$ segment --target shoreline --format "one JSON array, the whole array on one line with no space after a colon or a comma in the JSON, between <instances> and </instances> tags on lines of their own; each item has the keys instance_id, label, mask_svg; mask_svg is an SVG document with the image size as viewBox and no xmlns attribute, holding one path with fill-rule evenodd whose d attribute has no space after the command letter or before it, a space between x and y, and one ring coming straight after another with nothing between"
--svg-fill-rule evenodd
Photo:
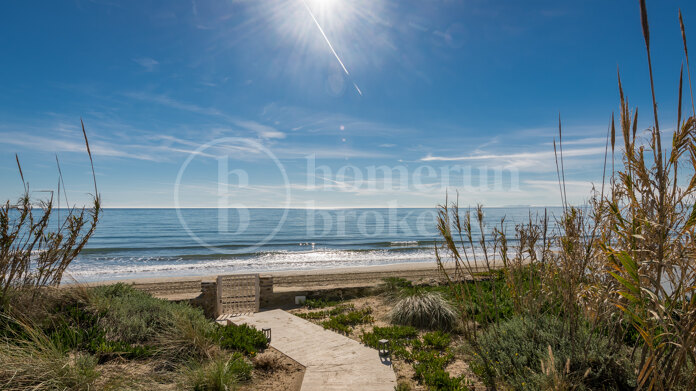
<instances>
[{"instance_id":1,"label":"shoreline","mask_svg":"<svg viewBox=\"0 0 696 391\"><path fill-rule=\"evenodd\" d=\"M398 277L420 282L428 282L438 278L441 274L436 261L426 262L398 263L392 264L304 270L271 271L258 273L261 277L273 277L274 290L278 292L302 289L327 289L368 286L373 286L382 282L383 278ZM60 285L66 287L78 285L87 286L101 286L119 283L138 285L143 284L173 284L192 281L209 282L214 282L219 275L256 274L240 272L223 274L159 277L151 277L83 282L70 280ZM445 269L454 271L454 265L450 263ZM485 271L485 266L480 265L476 270ZM498 268L502 265L492 264L491 268Z\"/></svg>"},{"instance_id":2,"label":"shoreline","mask_svg":"<svg viewBox=\"0 0 696 391\"><path fill-rule=\"evenodd\" d=\"M204 282L212 282L220 275L251 274L258 274L263 276L282 277L309 276L360 274L374 272L393 272L406 271L411 272L420 271L437 270L437 263L433 261L431 262L417 262L386 264L382 265L357 266L317 269L307 269L255 272L236 272L216 274L177 276L147 277L139 277L124 279L115 279L83 282L75 279L69 276L65 277L61 285L78 285L93 286L110 285L118 283L134 284L141 283L161 283L200 280Z\"/></svg>"}]
</instances>

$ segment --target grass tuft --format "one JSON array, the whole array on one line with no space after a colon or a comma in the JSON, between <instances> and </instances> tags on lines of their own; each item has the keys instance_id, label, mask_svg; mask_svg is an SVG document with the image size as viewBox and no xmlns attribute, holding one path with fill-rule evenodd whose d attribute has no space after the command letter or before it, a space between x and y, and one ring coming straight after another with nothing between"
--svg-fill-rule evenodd
<instances>
[{"instance_id":1,"label":"grass tuft","mask_svg":"<svg viewBox=\"0 0 696 391\"><path fill-rule=\"evenodd\" d=\"M203 365L198 364L193 366L186 371L187 388L197 391L226 391L234 389L236 384L251 379L251 374L253 366L241 353L237 352L228 357L217 357Z\"/></svg>"},{"instance_id":2,"label":"grass tuft","mask_svg":"<svg viewBox=\"0 0 696 391\"><path fill-rule=\"evenodd\" d=\"M456 325L457 317L455 310L449 303L439 292L416 290L396 303L391 313L391 322L395 324L412 326L420 328L430 329L449 330L453 329Z\"/></svg>"}]
</instances>

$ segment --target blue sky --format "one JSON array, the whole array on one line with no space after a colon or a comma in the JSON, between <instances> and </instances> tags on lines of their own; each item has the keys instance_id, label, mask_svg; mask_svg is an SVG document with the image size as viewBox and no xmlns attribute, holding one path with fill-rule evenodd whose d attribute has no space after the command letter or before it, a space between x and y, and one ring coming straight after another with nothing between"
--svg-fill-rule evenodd
<instances>
[{"instance_id":1,"label":"blue sky","mask_svg":"<svg viewBox=\"0 0 696 391\"><path fill-rule=\"evenodd\" d=\"M604 139L611 113L618 109L617 65L631 105L641 108L640 129L649 127L650 91L637 1L469 1L438 0L136 1L4 2L0 14L0 184L0 199L15 199L22 191L13 156L17 152L32 190L56 188L55 153L59 156L71 203L83 203L91 189L91 176L78 122L83 117L93 149L99 189L106 207L173 207L216 207L223 201L229 206L358 207L429 207L445 200L445 192L459 190L462 203L491 205L559 205L552 142L561 113L566 143L566 176L570 201L579 203L588 196L592 184L601 181ZM678 72L683 57L677 11L681 6L692 47L696 40L696 6L684 1L648 1L656 88L665 132L675 125ZM222 189L218 156L227 156L232 185ZM390 185L384 181L384 166L393 177ZM242 171L248 180L243 187L236 181ZM493 183L496 173L502 173L502 184Z\"/></svg>"}]
</instances>

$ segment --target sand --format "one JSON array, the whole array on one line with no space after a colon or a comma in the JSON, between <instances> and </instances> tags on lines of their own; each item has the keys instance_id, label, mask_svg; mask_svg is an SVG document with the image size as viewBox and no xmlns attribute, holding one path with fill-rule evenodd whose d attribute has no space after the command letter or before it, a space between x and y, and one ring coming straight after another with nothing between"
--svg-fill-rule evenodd
<instances>
[{"instance_id":1,"label":"sand","mask_svg":"<svg viewBox=\"0 0 696 391\"><path fill-rule=\"evenodd\" d=\"M296 290L300 288L315 289L319 288L326 289L348 287L370 286L381 282L384 277L401 277L416 281L428 282L437 279L439 275L437 264L434 262L407 263L327 269L286 271L260 272L261 276L273 276L274 291L279 292L286 290ZM202 276L174 277L141 278L79 283L88 286L108 285L120 282L128 284L139 284L182 283L188 281L195 281L210 282L215 281L218 275L206 275ZM484 271L484 267L480 267L476 270ZM66 285L71 283L66 280Z\"/></svg>"}]
</instances>

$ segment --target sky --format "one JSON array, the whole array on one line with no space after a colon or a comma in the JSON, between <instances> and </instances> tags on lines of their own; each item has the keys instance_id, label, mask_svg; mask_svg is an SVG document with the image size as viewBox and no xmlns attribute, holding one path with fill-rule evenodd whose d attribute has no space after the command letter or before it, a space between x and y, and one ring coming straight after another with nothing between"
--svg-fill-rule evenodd
<instances>
[{"instance_id":1,"label":"sky","mask_svg":"<svg viewBox=\"0 0 696 391\"><path fill-rule=\"evenodd\" d=\"M16 153L33 197L40 199L58 184L57 158L60 163L69 204L84 205L95 190L79 121L83 119L93 155L98 189L105 207L282 207L305 208L376 207L433 207L458 193L461 205L560 205L553 141L562 118L565 179L569 202L583 204L594 186L601 186L607 126L619 106L617 67L631 106L639 108L639 130L652 125L649 77L637 1L332 0L8 1L0 5L0 200L16 200L23 190L15 159ZM677 10L682 10L691 47L696 40L696 3L648 0L653 66L662 127L667 137L675 126L679 71L684 58ZM685 85L685 108L691 102Z\"/></svg>"}]
</instances>

